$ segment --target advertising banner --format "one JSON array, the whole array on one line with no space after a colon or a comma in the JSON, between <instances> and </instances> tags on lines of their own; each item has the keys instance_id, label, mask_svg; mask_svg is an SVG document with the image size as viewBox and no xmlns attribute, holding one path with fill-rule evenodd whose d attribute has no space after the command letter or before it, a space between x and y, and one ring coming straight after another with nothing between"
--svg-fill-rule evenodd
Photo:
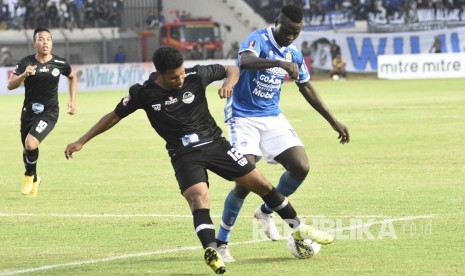
<instances>
[{"instance_id":1,"label":"advertising banner","mask_svg":"<svg viewBox=\"0 0 465 276\"><path fill-rule=\"evenodd\" d=\"M147 62L143 63L108 64L73 65L72 64L73 71L78 75L78 92L88 91L119 89L129 89L130 86L136 83L143 83L155 69L152 62ZM10 91L7 88L7 83L9 78L15 67L0 67L0 95L19 94L24 93L24 87L22 86ZM225 65L234 65L236 60L200 60L198 61L186 61L184 64L185 67L191 67L197 64L208 64L217 63ZM58 92L68 92L68 79L61 75Z\"/></svg>"},{"instance_id":2,"label":"advertising banner","mask_svg":"<svg viewBox=\"0 0 465 276\"><path fill-rule=\"evenodd\" d=\"M378 56L378 77L382 79L423 79L446 78L465 78L465 53L460 53L458 54L434 54L400 55L382 55Z\"/></svg>"},{"instance_id":3,"label":"advertising banner","mask_svg":"<svg viewBox=\"0 0 465 276\"><path fill-rule=\"evenodd\" d=\"M313 32L309 32L303 31L294 43L299 50L303 41L308 41L311 51L312 68L317 69L331 70L330 42L334 39L341 49L342 57L346 59L347 67L347 72L376 72L378 69L378 55L428 54L434 40L434 36L438 36L442 43L442 53L457 53L465 51L465 27L449 29L435 30L420 32L396 33L384 33L380 34L366 33Z\"/></svg>"}]
</instances>

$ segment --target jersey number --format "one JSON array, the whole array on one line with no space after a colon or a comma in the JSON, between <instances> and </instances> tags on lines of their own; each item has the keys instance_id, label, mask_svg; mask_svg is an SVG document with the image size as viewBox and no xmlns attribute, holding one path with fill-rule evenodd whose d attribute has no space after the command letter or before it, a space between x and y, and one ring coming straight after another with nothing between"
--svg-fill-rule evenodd
<instances>
[{"instance_id":1,"label":"jersey number","mask_svg":"<svg viewBox=\"0 0 465 276\"><path fill-rule=\"evenodd\" d=\"M39 133L40 133L44 132L42 131L45 130L48 125L45 121L41 120L38 124L35 130Z\"/></svg>"},{"instance_id":2,"label":"jersey number","mask_svg":"<svg viewBox=\"0 0 465 276\"><path fill-rule=\"evenodd\" d=\"M248 162L246 158L235 148L230 148L232 149L227 152L229 156L231 156L235 162L236 161L240 166L243 166L247 164Z\"/></svg>"}]
</instances>

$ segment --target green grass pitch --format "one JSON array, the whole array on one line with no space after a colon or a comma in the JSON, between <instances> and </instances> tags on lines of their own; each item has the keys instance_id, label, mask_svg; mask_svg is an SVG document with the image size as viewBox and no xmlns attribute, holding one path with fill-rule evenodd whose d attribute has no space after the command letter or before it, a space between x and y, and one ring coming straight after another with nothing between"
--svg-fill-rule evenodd
<instances>
[{"instance_id":1,"label":"green grass pitch","mask_svg":"<svg viewBox=\"0 0 465 276\"><path fill-rule=\"evenodd\" d=\"M293 83L285 84L282 95L281 107L303 141L310 160L311 171L306 181L290 200L305 222L336 229L336 242L323 248L313 259L297 260L287 250L285 240L276 242L263 241L259 225L253 220L252 212L261 202L259 197L251 194L244 205L231 239L231 252L237 261L226 265L230 275L465 275L465 79L393 81L377 80L315 81L315 86L336 117L350 128L351 142L346 145L338 144L337 135L320 115L306 103ZM72 117L66 114L67 93L60 94L61 112L58 124L40 147L39 173L43 181L37 198L28 198L20 195L23 168L19 135L19 119L23 95L0 96L0 275L170 275L212 274L204 262L188 206L179 192L164 144L151 127L143 111L138 111L107 132L95 138L70 160L64 158L64 148L83 134L102 116L113 109L127 91L81 92L78 96L78 114ZM223 201L233 184L210 173L211 207L214 223L218 228ZM223 129L223 101L216 95L217 85L208 89L210 109ZM260 162L258 167L274 185L283 171L281 167ZM277 217L278 227L283 225Z\"/></svg>"}]
</instances>

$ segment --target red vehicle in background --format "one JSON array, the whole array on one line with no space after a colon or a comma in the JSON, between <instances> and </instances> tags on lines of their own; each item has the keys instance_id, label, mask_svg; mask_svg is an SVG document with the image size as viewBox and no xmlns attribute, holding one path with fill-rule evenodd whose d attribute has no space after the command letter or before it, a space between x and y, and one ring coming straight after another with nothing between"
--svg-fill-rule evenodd
<instances>
[{"instance_id":1,"label":"red vehicle in background","mask_svg":"<svg viewBox=\"0 0 465 276\"><path fill-rule=\"evenodd\" d=\"M184 19L174 22L165 22L161 27L159 33L159 46L170 46L178 49L183 55L185 59L201 59L199 58L193 58L196 53L193 52L203 52L203 58L214 58L215 50L223 54L223 46L224 42L221 37L220 25L212 21L211 18L190 18L188 19Z\"/></svg>"}]
</instances>

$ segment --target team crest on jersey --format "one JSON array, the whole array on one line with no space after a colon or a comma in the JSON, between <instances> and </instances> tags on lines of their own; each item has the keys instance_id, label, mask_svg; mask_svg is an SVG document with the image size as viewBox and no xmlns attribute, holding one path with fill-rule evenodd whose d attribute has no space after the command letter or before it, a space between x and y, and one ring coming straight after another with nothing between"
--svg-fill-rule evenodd
<instances>
[{"instance_id":1,"label":"team crest on jersey","mask_svg":"<svg viewBox=\"0 0 465 276\"><path fill-rule=\"evenodd\" d=\"M123 106L127 106L128 103L131 98L129 94L123 98L122 103Z\"/></svg>"},{"instance_id":2,"label":"team crest on jersey","mask_svg":"<svg viewBox=\"0 0 465 276\"><path fill-rule=\"evenodd\" d=\"M54 68L52 71L52 75L55 77L59 76L60 72L58 68Z\"/></svg>"},{"instance_id":3,"label":"team crest on jersey","mask_svg":"<svg viewBox=\"0 0 465 276\"><path fill-rule=\"evenodd\" d=\"M287 61L291 62L292 60L292 54L289 50L287 53L286 51L286 56L285 57L286 61Z\"/></svg>"},{"instance_id":4,"label":"team crest on jersey","mask_svg":"<svg viewBox=\"0 0 465 276\"><path fill-rule=\"evenodd\" d=\"M256 43L255 40L251 40L250 42L249 40L249 46L247 47L251 48L254 48Z\"/></svg>"},{"instance_id":5,"label":"team crest on jersey","mask_svg":"<svg viewBox=\"0 0 465 276\"><path fill-rule=\"evenodd\" d=\"M44 66L37 71L41 72L49 72L49 69L45 66Z\"/></svg>"},{"instance_id":6,"label":"team crest on jersey","mask_svg":"<svg viewBox=\"0 0 465 276\"><path fill-rule=\"evenodd\" d=\"M186 92L183 94L182 101L187 104L188 104L192 103L195 97L196 96L192 93L190 92Z\"/></svg>"}]
</instances>

